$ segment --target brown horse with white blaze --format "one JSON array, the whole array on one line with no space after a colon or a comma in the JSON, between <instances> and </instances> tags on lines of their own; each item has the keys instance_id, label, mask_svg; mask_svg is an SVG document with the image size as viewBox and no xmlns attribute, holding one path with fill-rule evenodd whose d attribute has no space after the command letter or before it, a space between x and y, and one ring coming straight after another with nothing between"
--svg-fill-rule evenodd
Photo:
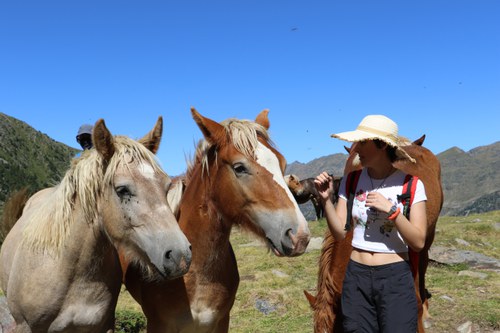
<instances>
[{"instance_id":1,"label":"brown horse with white blaze","mask_svg":"<svg viewBox=\"0 0 500 333\"><path fill-rule=\"evenodd\" d=\"M149 333L168 333L172 332L195 333L216 333L228 332L230 315L239 283L239 277L235 255L230 243L230 233L233 226L238 225L249 230L266 242L271 250L278 256L296 256L305 252L310 236L307 223L284 180L285 159L271 143L268 133L269 123L266 110L260 113L254 121L231 119L218 123L201 115L193 108L191 112L205 139L198 147L195 159L186 172L183 185L175 188L184 190L180 203L171 203L172 210L178 211L178 219L181 228L191 242L193 249L193 259L189 272L182 278L160 283L150 283L139 278L133 266L129 267L126 276L126 284L133 297L140 303L147 318Z\"/></svg>"},{"instance_id":2,"label":"brown horse with white blaze","mask_svg":"<svg viewBox=\"0 0 500 333\"><path fill-rule=\"evenodd\" d=\"M16 322L15 333L86 333L110 333L114 331L114 315L123 277L118 256L118 251L128 260L137 264L145 278L155 281L179 277L188 270L191 259L190 243L180 229L166 199L165 193L171 182L159 165L154 154L158 150L162 132L162 118L160 117L152 131L138 142L123 136L112 136L102 119L95 123L93 134L94 149L86 150L80 158L74 159L70 168L57 186L45 189L34 194L25 205L21 215L8 234L1 248L0 263L0 282L7 299L8 306Z\"/></svg>"},{"instance_id":3,"label":"brown horse with white blaze","mask_svg":"<svg viewBox=\"0 0 500 333\"><path fill-rule=\"evenodd\" d=\"M418 333L425 333L424 321L430 317L428 310L428 295L425 285L425 276L429 260L429 250L433 242L436 225L444 201L441 180L441 168L439 160L431 151L421 145L426 137L423 136L417 140L402 147L409 155L415 159L416 163L401 160L394 162L393 166L408 174L419 177L425 186L427 198L426 206L427 220L427 234L424 248L418 254L418 267L414 281L418 304ZM317 287L317 295L313 296L305 292L307 298L313 309L314 333L343 332L340 302L343 280L352 249L351 245L352 231L348 232L345 239L336 242L327 228L320 257ZM344 176L360 167L356 154L350 153L355 150L346 148L349 154L344 171Z\"/></svg>"}]
</instances>

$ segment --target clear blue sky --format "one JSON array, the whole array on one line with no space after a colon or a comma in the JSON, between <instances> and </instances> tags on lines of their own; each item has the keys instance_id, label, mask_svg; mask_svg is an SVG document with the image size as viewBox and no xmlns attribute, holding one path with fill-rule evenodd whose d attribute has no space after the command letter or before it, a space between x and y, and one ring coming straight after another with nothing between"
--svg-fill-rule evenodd
<instances>
[{"instance_id":1,"label":"clear blue sky","mask_svg":"<svg viewBox=\"0 0 500 333\"><path fill-rule=\"evenodd\" d=\"M455 145L467 151L478 146L494 143L500 139L500 0L464 0L384 1L373 0L313 1L274 0L192 1L79 1L38 1L8 0L0 2L0 111L24 121L57 141L76 147L75 135L79 126L103 118L112 132L138 138L150 130L160 114L164 117L164 136L159 154L164 169L171 175L182 174L201 134L190 115L190 107L194 106L204 115L218 121L231 117L252 119L263 109L270 108L271 136L290 163L296 160L305 163L322 156L343 152L344 142L329 137L331 133L354 129L366 114L385 114L399 123L400 134L414 140L426 133L425 145L437 154Z\"/></svg>"}]
</instances>

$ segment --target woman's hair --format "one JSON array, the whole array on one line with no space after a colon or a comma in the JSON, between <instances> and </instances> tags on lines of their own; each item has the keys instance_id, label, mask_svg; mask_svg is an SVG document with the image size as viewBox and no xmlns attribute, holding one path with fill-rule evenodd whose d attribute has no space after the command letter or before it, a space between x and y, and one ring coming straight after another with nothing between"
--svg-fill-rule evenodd
<instances>
[{"instance_id":1,"label":"woman's hair","mask_svg":"<svg viewBox=\"0 0 500 333\"><path fill-rule=\"evenodd\" d=\"M397 148L390 145L383 141L379 139L373 139L373 141L375 144L377 148L385 148L387 155L391 162L395 162L397 158L396 151Z\"/></svg>"}]
</instances>

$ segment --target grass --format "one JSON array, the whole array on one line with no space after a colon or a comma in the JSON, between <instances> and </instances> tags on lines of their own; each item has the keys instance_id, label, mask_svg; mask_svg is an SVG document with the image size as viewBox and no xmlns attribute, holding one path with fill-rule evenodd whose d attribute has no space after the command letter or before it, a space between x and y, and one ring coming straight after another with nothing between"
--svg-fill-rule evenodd
<instances>
[{"instance_id":1,"label":"grass","mask_svg":"<svg viewBox=\"0 0 500 333\"><path fill-rule=\"evenodd\" d=\"M231 237L239 267L241 282L231 314L230 333L278 332L305 333L312 332L312 314L302 290L315 291L320 250L315 250L295 258L278 258L265 250L264 246L257 245L253 236L235 229ZM430 302L430 312L432 316L432 327L427 329L427 333L455 332L458 326L468 321L474 322L474 332L492 332L500 329L500 273L486 270L475 270L486 274L486 279L481 279L458 275L460 271L471 269L466 264L446 265L433 264L429 267L426 277L427 286L432 295ZM463 217L440 217L433 246L441 245L452 248L477 252L500 260L500 210L488 213ZM117 310L118 332L145 332L140 306L134 301L124 288L120 294ZM309 223L313 237L322 237L327 225L324 220ZM257 309L256 304L265 304L269 312L265 314ZM466 240L470 245L465 245L458 240Z\"/></svg>"},{"instance_id":2,"label":"grass","mask_svg":"<svg viewBox=\"0 0 500 333\"><path fill-rule=\"evenodd\" d=\"M265 250L264 246L256 245L255 237L234 228L231 239L238 262L241 280L234 306L231 312L230 333L279 332L303 333L312 332L312 314L307 301L303 294L303 289L315 293L318 266L319 250L315 250L295 258L278 258ZM490 332L500 329L500 273L483 270L478 270L488 276L484 279L457 275L460 271L470 269L464 263L456 265L431 265L427 273L427 286L433 297L429 300L433 326L426 331L430 333L455 332L458 326L468 321L472 321L476 332ZM463 217L441 217L438 222L434 246L438 245L481 253L500 260L500 210L488 213ZM140 313L139 306L124 289L120 295L117 311L128 314L130 310ZM308 223L313 237L322 237L326 227L326 222L321 220ZM264 304L269 313L265 314L257 309L257 304ZM456 239L466 240L470 245L463 244Z\"/></svg>"},{"instance_id":3,"label":"grass","mask_svg":"<svg viewBox=\"0 0 500 333\"><path fill-rule=\"evenodd\" d=\"M234 306L231 312L230 333L279 332L305 333L312 332L312 312L302 290L315 292L320 250L315 250L295 258L277 258L266 250L263 245L257 245L255 237L234 228L231 238L237 259L241 280ZM478 270L488 276L484 279L457 275L460 271L470 269L464 263L456 265L430 265L427 275L427 286L432 295L430 302L430 312L432 316L432 327L427 329L427 333L456 332L457 327L467 321L472 321L476 328L482 332L489 332L500 329L500 273L491 271ZM452 248L478 252L500 260L500 231L494 225L500 223L500 210L489 213L464 217L441 217L437 226L434 246L441 245ZM119 298L118 311L132 310L140 312L140 308L125 290ZM322 237L326 228L325 219L309 223L313 237ZM264 304L267 314L258 310L256 306ZM470 245L464 245L456 239L466 240Z\"/></svg>"}]
</instances>

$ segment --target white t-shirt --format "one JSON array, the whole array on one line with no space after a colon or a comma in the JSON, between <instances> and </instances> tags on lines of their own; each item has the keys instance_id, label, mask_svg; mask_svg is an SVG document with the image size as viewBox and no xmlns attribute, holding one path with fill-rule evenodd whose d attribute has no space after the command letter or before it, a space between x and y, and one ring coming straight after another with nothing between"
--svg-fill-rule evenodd
<instances>
[{"instance_id":1,"label":"white t-shirt","mask_svg":"<svg viewBox=\"0 0 500 333\"><path fill-rule=\"evenodd\" d=\"M352 246L359 249L372 252L391 253L400 253L408 251L408 247L395 227L394 222L388 219L388 214L365 206L367 193L375 191L380 193L403 211L403 204L397 200L397 195L401 195L406 174L398 169L386 179L371 179L368 174L365 167L361 173L356 187L352 210L352 217L355 228L353 235ZM418 178L413 203L415 203L427 200L424 185ZM339 197L347 201L348 197L346 193L346 181L347 177L343 177L339 190Z\"/></svg>"}]
</instances>

